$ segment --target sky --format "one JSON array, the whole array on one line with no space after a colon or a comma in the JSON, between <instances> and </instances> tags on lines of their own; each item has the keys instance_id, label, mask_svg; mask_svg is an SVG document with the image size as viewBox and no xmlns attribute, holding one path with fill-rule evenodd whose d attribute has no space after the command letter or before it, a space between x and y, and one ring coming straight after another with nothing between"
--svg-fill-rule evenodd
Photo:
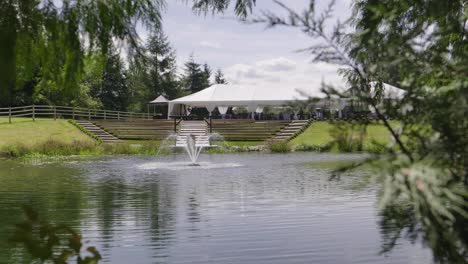
<instances>
[{"instance_id":1,"label":"sky","mask_svg":"<svg viewBox=\"0 0 468 264\"><path fill-rule=\"evenodd\" d=\"M214 70L221 69L230 83L256 85L267 85L272 87L293 86L299 89L306 88L310 91L310 86L319 87L322 81L335 84L342 84L341 78L336 74L337 66L323 63L311 63L311 57L307 54L296 51L310 46L314 41L297 29L287 28L278 28L268 29L262 24L248 25L242 23L235 18L232 11L228 11L223 15L195 15L185 0L167 0L168 5L163 17L163 28L177 54L179 69L183 69L183 65L192 53L198 63L208 63ZM350 0L336 0L333 22L337 19L343 21L351 15ZM257 0L257 5L254 10L254 14L264 10L272 11L278 14L282 14L282 10L271 0ZM282 0L283 3L297 11L303 10L308 4L310 0ZM319 11L328 4L330 0L315 0Z\"/></svg>"}]
</instances>

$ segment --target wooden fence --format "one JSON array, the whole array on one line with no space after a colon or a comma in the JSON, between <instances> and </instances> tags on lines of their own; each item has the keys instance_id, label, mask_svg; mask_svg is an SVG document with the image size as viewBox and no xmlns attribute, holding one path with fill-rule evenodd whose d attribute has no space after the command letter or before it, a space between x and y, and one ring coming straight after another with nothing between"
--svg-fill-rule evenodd
<instances>
[{"instance_id":1,"label":"wooden fence","mask_svg":"<svg viewBox=\"0 0 468 264\"><path fill-rule=\"evenodd\" d=\"M28 105L30 106L10 107L0 108L0 117L8 117L10 124L13 117L31 117L34 122L37 117L47 117L56 119L59 118L84 119L101 119L105 120L110 119L120 120L131 119L150 119L150 115L146 113L127 112L119 111L104 110L76 107L58 106L42 105Z\"/></svg>"}]
</instances>

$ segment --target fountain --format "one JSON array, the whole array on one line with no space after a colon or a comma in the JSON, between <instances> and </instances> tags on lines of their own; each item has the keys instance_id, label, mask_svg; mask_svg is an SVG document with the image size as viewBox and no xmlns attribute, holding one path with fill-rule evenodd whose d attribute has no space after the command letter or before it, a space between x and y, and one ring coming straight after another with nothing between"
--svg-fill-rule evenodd
<instances>
[{"instance_id":1,"label":"fountain","mask_svg":"<svg viewBox=\"0 0 468 264\"><path fill-rule=\"evenodd\" d=\"M189 166L198 166L200 165L196 163L201 152L205 146L204 144L198 144L197 146L197 141L195 136L191 134L187 136L186 137L186 143L184 147L191 161L191 165L190 163ZM209 142L208 145L209 147Z\"/></svg>"},{"instance_id":2,"label":"fountain","mask_svg":"<svg viewBox=\"0 0 468 264\"><path fill-rule=\"evenodd\" d=\"M203 149L211 147L218 147L215 145L211 145L209 141L216 140L223 140L222 136L217 133L211 133L207 135L198 135L190 134L182 136L176 136L176 142L175 147L179 147L184 148L189 157L191 162L188 166L200 166L197 162L199 156Z\"/></svg>"},{"instance_id":3,"label":"fountain","mask_svg":"<svg viewBox=\"0 0 468 264\"><path fill-rule=\"evenodd\" d=\"M183 135L178 135L174 133L168 136L166 139L162 141L157 155L159 161L146 163L137 165L138 169L149 170L176 170L197 169L208 169L229 168L242 167L242 165L237 163L222 163L198 162L198 159L201 153L205 148L220 147L227 147L224 143L224 139L219 133L210 133L206 135L195 135L190 133ZM178 149L184 149L189 157L189 163L175 160L175 156L170 160L161 161L164 159L164 155L160 156L159 154L171 152ZM216 145L210 144L214 141L218 143Z\"/></svg>"}]
</instances>

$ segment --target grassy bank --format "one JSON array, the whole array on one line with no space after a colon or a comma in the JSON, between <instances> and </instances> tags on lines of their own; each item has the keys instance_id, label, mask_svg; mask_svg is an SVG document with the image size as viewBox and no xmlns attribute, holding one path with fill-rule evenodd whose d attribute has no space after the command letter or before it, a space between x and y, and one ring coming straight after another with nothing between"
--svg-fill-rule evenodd
<instances>
[{"instance_id":1,"label":"grassy bank","mask_svg":"<svg viewBox=\"0 0 468 264\"><path fill-rule=\"evenodd\" d=\"M349 138L359 138L359 132L350 127L341 128L347 131L340 131L340 129L335 128L333 124L326 122L314 122L306 131L291 141L289 144L292 148L301 151L327 151L344 152L338 148L338 146L333 144L334 139L336 139L338 133L347 132ZM381 144L387 144L390 140L390 133L382 124L376 123L368 125L362 140L362 151L374 150L375 146L374 142ZM393 126L397 126L399 122L394 121L390 122ZM353 151L352 145L349 150Z\"/></svg>"},{"instance_id":2,"label":"grassy bank","mask_svg":"<svg viewBox=\"0 0 468 264\"><path fill-rule=\"evenodd\" d=\"M39 144L42 144L48 141L54 141L66 143L70 143L74 141L79 141L88 144L94 143L94 140L65 120L41 119L37 118L34 123L31 118L14 118L12 124L8 124L8 118L0 118L0 148L7 146L16 145L20 144L26 147L32 147Z\"/></svg>"},{"instance_id":3,"label":"grassy bank","mask_svg":"<svg viewBox=\"0 0 468 264\"><path fill-rule=\"evenodd\" d=\"M139 145L134 145L125 143L119 144L102 144L95 142L74 140L67 142L49 139L43 142L32 144L27 144L17 143L0 146L0 157L7 158L39 158L54 157L78 155L129 155L155 155L158 151L159 146L152 143L147 143Z\"/></svg>"},{"instance_id":4,"label":"grassy bank","mask_svg":"<svg viewBox=\"0 0 468 264\"><path fill-rule=\"evenodd\" d=\"M10 125L7 118L0 118L0 157L7 158L40 158L79 155L154 155L158 153L165 153L159 151L161 141L155 140L127 140L120 144L102 144L84 133L66 120L41 119L37 119L34 123L31 118L15 118ZM223 147L231 147L236 146L243 147L257 145L262 142L242 141L229 141L222 144Z\"/></svg>"},{"instance_id":5,"label":"grassy bank","mask_svg":"<svg viewBox=\"0 0 468 264\"><path fill-rule=\"evenodd\" d=\"M141 142L141 144L135 145L126 143L120 144L101 144L71 124L66 120L60 119L56 120L50 119L38 119L34 122L29 118L15 118L10 125L7 118L0 118L0 157L7 158L29 158L65 156L78 155L103 155L126 154L138 154L153 155L157 153L160 142L149 141Z\"/></svg>"},{"instance_id":6,"label":"grassy bank","mask_svg":"<svg viewBox=\"0 0 468 264\"><path fill-rule=\"evenodd\" d=\"M15 118L12 124L8 124L8 119L0 118L0 157L12 158L25 157L40 157L82 155L113 155L117 154L136 155L154 155L158 153L161 141L141 140L127 140L120 144L101 144L65 120L37 119L35 123L29 118ZM341 127L337 129L334 125L327 122L314 122L306 131L287 144L283 143L270 146L272 152L288 152L292 149L299 151L327 151L342 152L365 151L376 151L373 141L383 144L389 143L390 135L383 125L376 123L368 126L363 138L356 145L355 139L360 135L350 123L346 123ZM218 149L211 149L209 153L227 152L247 150L252 146L256 146L262 143L258 141L227 141L214 143L222 147ZM336 139L340 138L351 139L351 146L343 139L341 145L336 143ZM392 125L397 126L398 122L392 122Z\"/></svg>"}]
</instances>

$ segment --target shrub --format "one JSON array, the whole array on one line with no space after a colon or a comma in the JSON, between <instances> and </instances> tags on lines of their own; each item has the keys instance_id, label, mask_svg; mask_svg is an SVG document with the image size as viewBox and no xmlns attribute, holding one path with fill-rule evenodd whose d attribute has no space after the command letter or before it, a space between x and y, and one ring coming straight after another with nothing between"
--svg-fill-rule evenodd
<instances>
[{"instance_id":1,"label":"shrub","mask_svg":"<svg viewBox=\"0 0 468 264\"><path fill-rule=\"evenodd\" d=\"M268 147L271 152L280 153L284 153L289 152L292 150L286 141L277 141L279 142L274 142L270 143Z\"/></svg>"},{"instance_id":2,"label":"shrub","mask_svg":"<svg viewBox=\"0 0 468 264\"><path fill-rule=\"evenodd\" d=\"M19 143L16 144L8 145L1 148L0 151L0 157L9 158L16 158L21 157L29 153L29 149L23 144Z\"/></svg>"},{"instance_id":3,"label":"shrub","mask_svg":"<svg viewBox=\"0 0 468 264\"><path fill-rule=\"evenodd\" d=\"M342 152L346 152L363 151L363 140L366 135L366 127L360 124L356 124L351 122L336 122L330 130L330 135L332 136L333 140L332 144L337 147L338 150Z\"/></svg>"},{"instance_id":4,"label":"shrub","mask_svg":"<svg viewBox=\"0 0 468 264\"><path fill-rule=\"evenodd\" d=\"M296 147L295 146L295 151L303 151L308 152L306 151L313 152L326 152L331 150L332 146L333 145L326 143L328 144L310 144L312 145L306 144L301 144Z\"/></svg>"}]
</instances>

